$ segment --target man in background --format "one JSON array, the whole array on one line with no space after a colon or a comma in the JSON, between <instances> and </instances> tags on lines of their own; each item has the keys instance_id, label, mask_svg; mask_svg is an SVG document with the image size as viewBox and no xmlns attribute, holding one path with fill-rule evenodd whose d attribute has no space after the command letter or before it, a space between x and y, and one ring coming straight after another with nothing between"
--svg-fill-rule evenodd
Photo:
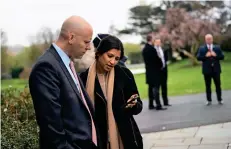
<instances>
[{"instance_id":1,"label":"man in background","mask_svg":"<svg viewBox=\"0 0 231 149\"><path fill-rule=\"evenodd\" d=\"M144 47L142 53L144 60L146 71L146 83L148 84L149 88L149 108L150 110L155 108L153 104L153 100L157 101L156 102L156 110L166 110L167 108L162 107L159 97L159 93L160 87L161 86L164 91L162 91L162 92L164 103L165 106L169 106L167 95L167 69L166 64L167 58L164 57L164 54L162 50L162 55L159 50L161 50L160 43L160 39L156 39L154 42L159 49L154 48L153 43L153 39L152 35L148 35L147 38L147 42Z\"/></svg>"},{"instance_id":2,"label":"man in background","mask_svg":"<svg viewBox=\"0 0 231 149\"><path fill-rule=\"evenodd\" d=\"M213 44L213 37L211 34L207 34L205 37L205 45L202 45L199 49L197 57L198 60L202 61L202 74L203 72L206 87L206 91L207 103L208 106L212 104L211 91L211 82L212 78L215 84L217 97L218 103L222 105L223 103L222 99L221 84L220 76L221 72L220 60L223 60L224 58L223 52L222 52L221 48L217 45Z\"/></svg>"},{"instance_id":3,"label":"man in background","mask_svg":"<svg viewBox=\"0 0 231 149\"><path fill-rule=\"evenodd\" d=\"M122 67L126 67L126 65L125 64L128 58L128 57L124 55L121 60L120 59L118 65L120 65Z\"/></svg>"},{"instance_id":4,"label":"man in background","mask_svg":"<svg viewBox=\"0 0 231 149\"><path fill-rule=\"evenodd\" d=\"M154 39L154 48L156 49L158 57L161 61L162 67L157 71L160 71L160 75L156 76L159 78L160 82L156 87L157 97L156 97L158 101L159 99L159 91L161 86L162 97L164 105L165 106L172 106L169 103L167 92L168 92L167 84L168 74L168 70L167 66L168 56L167 50L164 50L162 47L161 39L157 37L157 38Z\"/></svg>"}]
</instances>

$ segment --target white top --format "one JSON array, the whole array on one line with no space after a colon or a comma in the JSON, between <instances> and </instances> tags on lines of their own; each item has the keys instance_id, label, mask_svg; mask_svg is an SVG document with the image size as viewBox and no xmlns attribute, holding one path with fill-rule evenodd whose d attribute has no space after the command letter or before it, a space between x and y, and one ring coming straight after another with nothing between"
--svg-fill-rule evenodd
<instances>
[{"instance_id":1,"label":"white top","mask_svg":"<svg viewBox=\"0 0 231 149\"><path fill-rule=\"evenodd\" d=\"M166 64L165 63L164 54L162 48L159 46L155 46L155 48L157 51L157 53L161 60L163 65L163 69L164 68Z\"/></svg>"},{"instance_id":2,"label":"white top","mask_svg":"<svg viewBox=\"0 0 231 149\"><path fill-rule=\"evenodd\" d=\"M211 45L207 44L207 48L210 49L211 49L212 52L213 50L213 44L209 44Z\"/></svg>"}]
</instances>

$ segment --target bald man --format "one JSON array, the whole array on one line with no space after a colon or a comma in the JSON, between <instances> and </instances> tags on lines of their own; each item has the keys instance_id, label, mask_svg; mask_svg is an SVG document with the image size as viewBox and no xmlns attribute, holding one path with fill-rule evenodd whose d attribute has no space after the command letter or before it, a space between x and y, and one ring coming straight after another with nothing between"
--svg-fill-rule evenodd
<instances>
[{"instance_id":1,"label":"bald man","mask_svg":"<svg viewBox=\"0 0 231 149\"><path fill-rule=\"evenodd\" d=\"M208 106L212 104L211 91L211 82L212 78L215 84L217 97L217 99L219 104L221 105L223 104L221 90L221 82L220 77L221 71L220 60L223 60L224 58L223 52L222 52L221 48L217 45L213 44L213 37L210 33L205 36L205 40L206 44L200 47L197 56L198 60L202 61L202 74L203 72L206 87L206 91L207 103Z\"/></svg>"},{"instance_id":2,"label":"bald man","mask_svg":"<svg viewBox=\"0 0 231 149\"><path fill-rule=\"evenodd\" d=\"M29 82L30 91L32 96L37 122L40 129L39 135L40 141L40 149L94 149L99 148L96 129L94 121L93 107L87 94L80 80L78 75L75 71L73 63L74 59L80 59L90 47L90 43L93 31L91 25L81 17L77 16L72 16L64 21L57 41L51 45L49 49L40 57L34 66L30 75Z\"/></svg>"}]
</instances>

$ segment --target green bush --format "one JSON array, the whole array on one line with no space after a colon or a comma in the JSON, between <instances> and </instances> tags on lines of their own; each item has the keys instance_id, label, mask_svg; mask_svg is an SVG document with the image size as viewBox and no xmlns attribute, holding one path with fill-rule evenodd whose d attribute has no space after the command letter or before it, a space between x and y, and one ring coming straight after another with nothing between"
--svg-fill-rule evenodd
<instances>
[{"instance_id":1,"label":"green bush","mask_svg":"<svg viewBox=\"0 0 231 149\"><path fill-rule=\"evenodd\" d=\"M231 37L229 36L224 36L224 38L221 43L221 49L224 51L231 52L231 44L230 40L231 42Z\"/></svg>"},{"instance_id":2,"label":"green bush","mask_svg":"<svg viewBox=\"0 0 231 149\"><path fill-rule=\"evenodd\" d=\"M28 87L27 87L22 91L15 88L10 88L3 90L2 89L1 98L1 131L2 135L1 136L1 145L2 149L37 149L39 148L38 143L38 129L37 124L35 119L35 115L32 102L31 95L30 95Z\"/></svg>"},{"instance_id":3,"label":"green bush","mask_svg":"<svg viewBox=\"0 0 231 149\"><path fill-rule=\"evenodd\" d=\"M136 64L143 63L143 57L141 51L137 52L132 52L128 54L128 59L129 59L131 64Z\"/></svg>"},{"instance_id":4,"label":"green bush","mask_svg":"<svg viewBox=\"0 0 231 149\"><path fill-rule=\"evenodd\" d=\"M129 53L133 52L137 52L141 51L141 46L139 44L127 43L122 44L124 45L124 49L125 55L129 55Z\"/></svg>"},{"instance_id":5,"label":"green bush","mask_svg":"<svg viewBox=\"0 0 231 149\"><path fill-rule=\"evenodd\" d=\"M20 67L16 66L18 67L13 67L11 70L12 79L13 78L19 78L20 73L22 72L24 68L22 67Z\"/></svg>"}]
</instances>

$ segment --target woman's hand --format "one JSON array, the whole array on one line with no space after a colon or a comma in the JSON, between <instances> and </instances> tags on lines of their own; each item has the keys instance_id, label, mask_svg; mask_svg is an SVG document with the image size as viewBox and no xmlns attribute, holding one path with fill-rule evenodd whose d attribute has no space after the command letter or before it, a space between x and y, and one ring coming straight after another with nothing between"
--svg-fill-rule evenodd
<instances>
[{"instance_id":1,"label":"woman's hand","mask_svg":"<svg viewBox=\"0 0 231 149\"><path fill-rule=\"evenodd\" d=\"M127 101L128 104L126 105L126 108L131 108L137 104L137 99L135 99L134 101L131 102L130 101L133 100L134 98L138 98L138 94L135 94L130 97L130 99ZM130 102L130 103L129 102Z\"/></svg>"}]
</instances>

